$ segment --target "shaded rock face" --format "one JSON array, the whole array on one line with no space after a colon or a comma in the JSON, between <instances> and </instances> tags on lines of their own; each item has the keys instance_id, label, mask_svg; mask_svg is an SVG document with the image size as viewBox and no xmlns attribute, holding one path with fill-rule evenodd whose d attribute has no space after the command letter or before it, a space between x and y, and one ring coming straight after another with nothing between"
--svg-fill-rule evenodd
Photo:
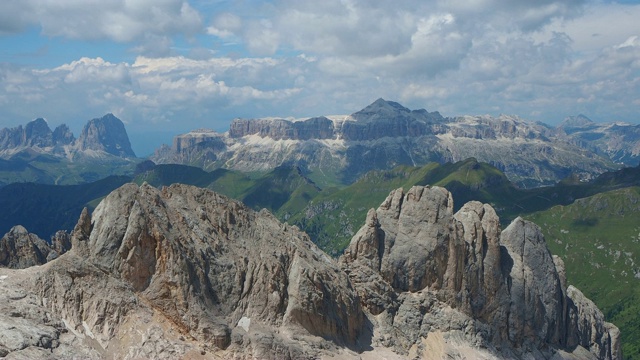
<instances>
[{"instance_id":1,"label":"shaded rock face","mask_svg":"<svg viewBox=\"0 0 640 360\"><path fill-rule=\"evenodd\" d=\"M53 132L52 137L54 144L65 145L69 145L74 143L75 139L73 134L66 124L62 124L55 128Z\"/></svg>"},{"instance_id":2,"label":"shaded rock face","mask_svg":"<svg viewBox=\"0 0 640 360\"><path fill-rule=\"evenodd\" d=\"M103 151L109 154L124 157L135 157L135 154L131 148L130 142L123 123L112 114L108 114L100 118L92 119L84 127L80 136L77 141L79 150L96 150Z\"/></svg>"},{"instance_id":3,"label":"shaded rock face","mask_svg":"<svg viewBox=\"0 0 640 360\"><path fill-rule=\"evenodd\" d=\"M393 347L399 352L419 354L425 351L423 340L434 331L447 333L450 338L464 338L466 342L492 350L496 356L517 357L529 356L549 358L558 352L588 353L595 359L620 359L617 328L605 322L601 313L594 304L580 297L572 287L567 288L562 261L551 256L539 228L534 224L519 218L501 232L498 217L489 205L473 202L467 203L454 215L452 197L445 189L436 187L414 187L405 193L401 188L392 192L379 208L368 213L366 225L355 235L341 260L366 308L375 316L373 323L380 333L393 335L375 337L373 342Z\"/></svg>"},{"instance_id":4,"label":"shaded rock face","mask_svg":"<svg viewBox=\"0 0 640 360\"><path fill-rule=\"evenodd\" d=\"M53 250L46 242L34 234L30 234L24 227L18 225L14 227L0 239L0 266L11 268L25 268L46 263L48 257Z\"/></svg>"}]
</instances>

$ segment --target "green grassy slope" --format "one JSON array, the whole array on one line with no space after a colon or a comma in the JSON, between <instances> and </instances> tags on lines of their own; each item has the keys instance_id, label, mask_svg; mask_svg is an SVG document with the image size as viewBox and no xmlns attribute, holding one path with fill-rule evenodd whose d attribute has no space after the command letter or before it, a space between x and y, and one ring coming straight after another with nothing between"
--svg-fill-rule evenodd
<instances>
[{"instance_id":1,"label":"green grassy slope","mask_svg":"<svg viewBox=\"0 0 640 360\"><path fill-rule=\"evenodd\" d=\"M626 359L640 359L640 187L630 187L602 193L578 200L567 206L557 206L526 217L541 226L550 250L565 260L568 282L576 286L604 312L607 319L617 325L621 330L623 349Z\"/></svg>"},{"instance_id":2,"label":"green grassy slope","mask_svg":"<svg viewBox=\"0 0 640 360\"><path fill-rule=\"evenodd\" d=\"M196 167L184 165L172 164L156 165L150 169L135 176L133 182L140 184L146 182L155 187L168 186L175 183L179 183L201 187L210 189L233 198L238 198L249 188L255 183L246 175L241 173L223 169L219 169L209 172Z\"/></svg>"},{"instance_id":3,"label":"green grassy slope","mask_svg":"<svg viewBox=\"0 0 640 360\"><path fill-rule=\"evenodd\" d=\"M291 215L300 211L306 206L308 202L319 194L321 190L310 180L304 176L299 168L295 167L283 167L277 168L258 179L256 179L254 184L243 193L240 198L246 205L256 209L266 208L278 216L283 219L288 219Z\"/></svg>"},{"instance_id":4,"label":"green grassy slope","mask_svg":"<svg viewBox=\"0 0 640 360\"><path fill-rule=\"evenodd\" d=\"M129 175L133 173L138 160L131 160L114 157L108 159L94 160L89 159L83 160L69 161L50 155L40 154L27 150L16 154L9 160L0 159L0 187L13 183L31 182L40 184L71 185L93 182L114 175Z\"/></svg>"}]
</instances>

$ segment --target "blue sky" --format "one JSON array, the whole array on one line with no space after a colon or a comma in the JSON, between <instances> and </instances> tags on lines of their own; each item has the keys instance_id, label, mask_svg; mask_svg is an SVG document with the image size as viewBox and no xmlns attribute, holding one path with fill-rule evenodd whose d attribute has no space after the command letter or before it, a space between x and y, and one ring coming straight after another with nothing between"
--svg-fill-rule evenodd
<instances>
[{"instance_id":1,"label":"blue sky","mask_svg":"<svg viewBox=\"0 0 640 360\"><path fill-rule=\"evenodd\" d=\"M640 123L640 6L637 1L527 0L354 1L256 0L221 1L217 0L3 0L0 5L0 127L14 127L38 117L46 117L52 127L66 122L77 135L85 121L112 112L124 121L138 153L147 153L161 142L170 141L172 135L203 127L225 132L234 117L292 116L299 117L353 113L380 97L399 102L408 107L439 111L446 116L470 114L516 114L523 118L555 124L567 116L582 113L597 121Z\"/></svg>"}]
</instances>

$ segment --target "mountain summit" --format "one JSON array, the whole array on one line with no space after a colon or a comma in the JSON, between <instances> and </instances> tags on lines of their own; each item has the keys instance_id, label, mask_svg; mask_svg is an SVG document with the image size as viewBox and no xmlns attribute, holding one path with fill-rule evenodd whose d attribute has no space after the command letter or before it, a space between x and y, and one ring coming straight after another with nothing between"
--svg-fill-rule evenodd
<instances>
[{"instance_id":1,"label":"mountain summit","mask_svg":"<svg viewBox=\"0 0 640 360\"><path fill-rule=\"evenodd\" d=\"M351 115L357 122L370 122L378 120L387 120L398 116L405 115L405 116L411 113L409 109L396 102L386 100L379 98L371 104L359 111Z\"/></svg>"},{"instance_id":2,"label":"mountain summit","mask_svg":"<svg viewBox=\"0 0 640 360\"><path fill-rule=\"evenodd\" d=\"M108 114L100 118L96 118L89 121L85 126L77 142L78 149L81 151L89 150L102 151L109 154L121 157L136 157L133 151L127 134L124 125L121 120L116 117L112 114Z\"/></svg>"}]
</instances>

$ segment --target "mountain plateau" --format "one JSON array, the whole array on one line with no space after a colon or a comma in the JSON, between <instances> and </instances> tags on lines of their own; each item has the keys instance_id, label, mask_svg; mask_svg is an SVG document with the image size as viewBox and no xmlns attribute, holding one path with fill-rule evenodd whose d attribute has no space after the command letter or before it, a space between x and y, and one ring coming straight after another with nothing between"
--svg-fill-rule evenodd
<instances>
[{"instance_id":1,"label":"mountain plateau","mask_svg":"<svg viewBox=\"0 0 640 360\"><path fill-rule=\"evenodd\" d=\"M456 162L472 157L495 166L504 172L513 182L522 187L552 184L572 174L577 174L583 179L588 179L600 173L620 167L616 162L624 162L631 165L638 163L640 140L631 134L624 137L615 134L629 133L629 129L618 126L591 126L569 121L556 128L543 124L526 121L516 116L473 116L443 117L438 111L410 110L395 102L379 99L358 112L345 116L323 116L306 119L287 119L277 118L233 120L228 132L222 133L202 129L174 137L173 146L163 146L150 158L157 163L174 163L194 165L205 169L226 168L249 172L264 172L282 165L297 165L318 184L350 184L367 172L374 169L390 169L398 165L420 166L432 162ZM629 125L638 132L640 128Z\"/></svg>"}]
</instances>

